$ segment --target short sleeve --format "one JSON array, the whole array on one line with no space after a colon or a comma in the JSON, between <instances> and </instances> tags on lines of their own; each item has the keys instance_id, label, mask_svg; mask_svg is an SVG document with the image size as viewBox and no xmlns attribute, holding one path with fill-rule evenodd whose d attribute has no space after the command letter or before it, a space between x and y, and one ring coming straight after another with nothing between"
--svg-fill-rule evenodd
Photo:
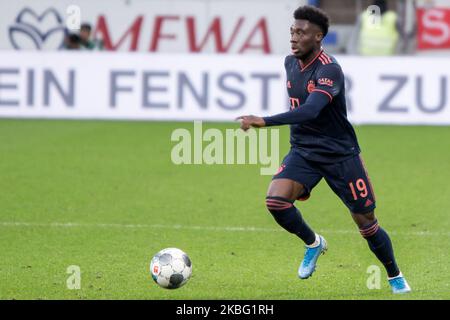
<instances>
[{"instance_id":1,"label":"short sleeve","mask_svg":"<svg viewBox=\"0 0 450 320\"><path fill-rule=\"evenodd\" d=\"M342 70L338 64L333 63L331 64L327 64L321 66L317 73L316 84L313 90L319 92L326 94L330 99L330 101L340 93L342 89L344 82L344 76Z\"/></svg>"}]
</instances>

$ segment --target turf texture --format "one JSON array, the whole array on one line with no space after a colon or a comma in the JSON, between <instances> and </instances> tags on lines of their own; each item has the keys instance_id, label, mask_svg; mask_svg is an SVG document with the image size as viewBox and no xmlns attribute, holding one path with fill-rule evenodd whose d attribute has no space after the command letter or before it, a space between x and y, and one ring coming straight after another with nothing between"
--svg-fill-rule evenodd
<instances>
[{"instance_id":1,"label":"turf texture","mask_svg":"<svg viewBox=\"0 0 450 320\"><path fill-rule=\"evenodd\" d=\"M317 270L309 280L299 280L296 273L304 249L298 238L280 229L266 209L264 199L271 176L260 176L260 165L176 165L171 162L172 132L178 128L194 129L191 122L68 121L58 120L20 120L2 119L0 127L0 299L450 299L450 127L404 126L357 126L356 130L377 198L376 213L380 223L390 234L399 265L413 290L411 294L399 296L391 295L384 271L358 232L346 208L323 181L314 190L309 201L296 203L310 226L325 236L329 245L328 253L319 258ZM162 289L153 282L149 273L149 262L154 254L165 247L177 247L187 252L193 262L193 276L185 286L176 290ZM66 283L68 277L67 268L73 264L81 268L81 290L68 290ZM372 264L381 268L381 289L368 289L367 282L371 275L367 271ZM280 160L288 149L288 128L280 128ZM234 123L206 123L204 128L237 128Z\"/></svg>"}]
</instances>

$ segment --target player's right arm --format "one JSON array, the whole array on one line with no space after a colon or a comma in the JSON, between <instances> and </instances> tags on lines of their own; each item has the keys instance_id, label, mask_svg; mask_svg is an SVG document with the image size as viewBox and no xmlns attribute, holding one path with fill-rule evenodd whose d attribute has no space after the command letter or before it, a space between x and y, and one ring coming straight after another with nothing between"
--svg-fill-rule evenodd
<instances>
[{"instance_id":1,"label":"player's right arm","mask_svg":"<svg viewBox=\"0 0 450 320\"><path fill-rule=\"evenodd\" d=\"M331 102L333 98L339 94L343 85L344 77L341 68L336 64L329 64L321 67L321 68L317 75L317 84L304 103L298 107L290 111L267 117L263 117L266 126L270 126L290 124L301 124L314 119L318 116L325 106L326 106Z\"/></svg>"},{"instance_id":2,"label":"player's right arm","mask_svg":"<svg viewBox=\"0 0 450 320\"><path fill-rule=\"evenodd\" d=\"M317 91L318 92L313 92L309 95L304 104L299 107L289 111L272 116L267 117L263 117L266 126L271 126L291 124L301 124L309 121L315 119L319 115L323 108L331 102L329 96L321 92Z\"/></svg>"},{"instance_id":3,"label":"player's right arm","mask_svg":"<svg viewBox=\"0 0 450 320\"><path fill-rule=\"evenodd\" d=\"M241 116L235 119L240 121L240 126L245 132L251 127L260 128L260 127L281 125L290 124L300 124L316 118L324 107L331 101L328 95L318 91L310 94L305 103L298 108L287 112L268 117L261 117L250 115Z\"/></svg>"},{"instance_id":4,"label":"player's right arm","mask_svg":"<svg viewBox=\"0 0 450 320\"><path fill-rule=\"evenodd\" d=\"M250 115L238 117L237 120L241 120L241 128L245 131L252 127L260 128L260 127L281 125L294 124L302 124L316 118L320 113L340 92L343 86L344 78L342 71L339 65L335 64L330 64L326 65L323 65L317 74L316 86L309 95L305 102L295 109L275 115L266 117L261 117Z\"/></svg>"}]
</instances>

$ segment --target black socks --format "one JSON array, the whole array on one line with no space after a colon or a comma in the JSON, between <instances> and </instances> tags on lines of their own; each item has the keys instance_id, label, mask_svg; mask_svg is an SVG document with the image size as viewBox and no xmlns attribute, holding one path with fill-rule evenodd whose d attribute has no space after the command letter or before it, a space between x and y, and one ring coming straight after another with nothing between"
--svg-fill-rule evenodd
<instances>
[{"instance_id":1,"label":"black socks","mask_svg":"<svg viewBox=\"0 0 450 320\"><path fill-rule=\"evenodd\" d=\"M389 277L393 277L398 276L400 272L395 260L391 241L386 231L381 228L378 224L377 219L374 222L360 229L361 234L367 241L370 249L383 264L385 267Z\"/></svg>"},{"instance_id":2,"label":"black socks","mask_svg":"<svg viewBox=\"0 0 450 320\"><path fill-rule=\"evenodd\" d=\"M304 241L306 245L310 245L314 243L316 238L315 234L306 223L303 219L298 209L293 205L293 201L281 197L277 197L267 196L266 199L266 206L273 216L277 223L287 231L296 235Z\"/></svg>"}]
</instances>

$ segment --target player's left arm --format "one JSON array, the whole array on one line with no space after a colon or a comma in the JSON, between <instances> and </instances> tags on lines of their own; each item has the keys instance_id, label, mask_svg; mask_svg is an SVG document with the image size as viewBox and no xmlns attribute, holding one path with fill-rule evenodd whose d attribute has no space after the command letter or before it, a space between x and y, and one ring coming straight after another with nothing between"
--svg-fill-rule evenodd
<instances>
[{"instance_id":1,"label":"player's left arm","mask_svg":"<svg viewBox=\"0 0 450 320\"><path fill-rule=\"evenodd\" d=\"M332 64L322 65L319 70L316 77L316 85L312 92L317 92L325 94L330 98L329 102L340 93L344 85L344 76L341 67L337 64Z\"/></svg>"},{"instance_id":2,"label":"player's left arm","mask_svg":"<svg viewBox=\"0 0 450 320\"><path fill-rule=\"evenodd\" d=\"M343 85L344 77L341 68L336 64L329 64L327 65L323 65L317 74L316 85L315 89L309 95L304 104L293 110L268 117L259 117L251 115L238 117L237 119L241 121L241 127L244 131L252 127L259 127L292 124L301 124L314 119L318 116L325 106L327 106L340 92Z\"/></svg>"}]
</instances>

